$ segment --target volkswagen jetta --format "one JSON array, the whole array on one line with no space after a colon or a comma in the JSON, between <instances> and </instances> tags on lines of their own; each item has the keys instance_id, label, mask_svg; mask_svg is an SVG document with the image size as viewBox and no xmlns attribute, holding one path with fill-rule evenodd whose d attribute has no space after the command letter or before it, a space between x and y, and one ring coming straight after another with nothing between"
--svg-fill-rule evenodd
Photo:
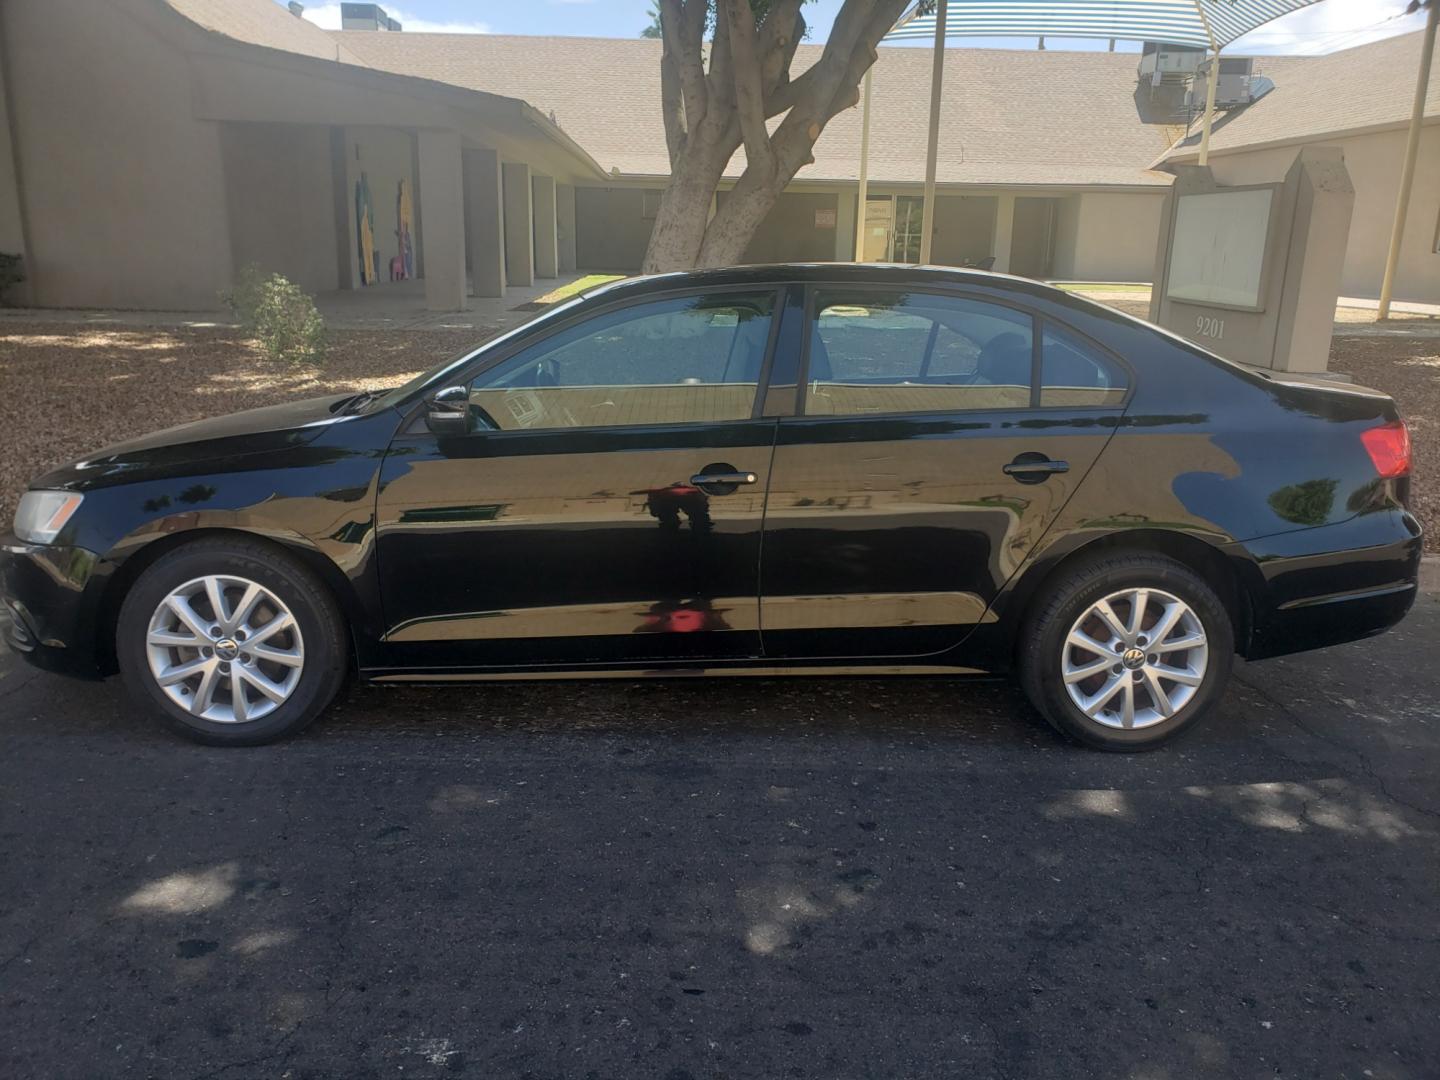
<instances>
[{"instance_id":1,"label":"volkswagen jetta","mask_svg":"<svg viewBox=\"0 0 1440 1080\"><path fill-rule=\"evenodd\" d=\"M1199 720L1220 698L1235 653L1252 660L1359 638L1393 626L1414 601L1421 529L1407 509L1409 437L1391 399L1370 390L1243 370L1152 326L1053 288L1004 276L929 269L840 265L756 267L634 279L596 289L395 390L282 405L184 426L104 450L34 481L3 544L3 589L13 647L44 667L95 676L119 671L132 691L181 731L207 743L254 744L298 731L324 710L351 671L370 681L819 672L1015 673L1034 706L1057 728L1088 745L1126 751L1156 746Z\"/></svg>"}]
</instances>

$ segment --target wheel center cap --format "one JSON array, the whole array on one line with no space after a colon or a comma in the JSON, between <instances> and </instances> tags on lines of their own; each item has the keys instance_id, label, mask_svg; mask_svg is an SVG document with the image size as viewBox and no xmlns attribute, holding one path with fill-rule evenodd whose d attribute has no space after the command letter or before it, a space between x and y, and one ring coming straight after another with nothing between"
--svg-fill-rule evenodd
<instances>
[{"instance_id":1,"label":"wheel center cap","mask_svg":"<svg viewBox=\"0 0 1440 1080\"><path fill-rule=\"evenodd\" d=\"M218 639L214 646L215 655L221 660L228 661L236 659L239 654L239 646L233 639L227 638Z\"/></svg>"},{"instance_id":2,"label":"wheel center cap","mask_svg":"<svg viewBox=\"0 0 1440 1080\"><path fill-rule=\"evenodd\" d=\"M1124 667L1130 670L1136 670L1144 666L1146 655L1143 650L1133 647L1126 650L1121 657L1121 661Z\"/></svg>"}]
</instances>

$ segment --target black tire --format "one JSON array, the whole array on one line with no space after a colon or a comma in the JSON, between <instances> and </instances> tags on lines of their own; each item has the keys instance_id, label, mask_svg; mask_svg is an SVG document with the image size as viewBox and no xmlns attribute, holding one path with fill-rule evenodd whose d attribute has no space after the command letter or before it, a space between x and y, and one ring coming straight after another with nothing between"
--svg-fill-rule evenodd
<instances>
[{"instance_id":1,"label":"black tire","mask_svg":"<svg viewBox=\"0 0 1440 1080\"><path fill-rule=\"evenodd\" d=\"M1021 685L1029 700L1054 728L1076 741L1092 748L1121 752L1147 751L1166 743L1201 720L1222 697L1233 661L1234 631L1229 613L1214 589L1193 570L1166 556L1142 553L1113 553L1085 561L1046 585L1045 594L1022 632L1018 658ZM1203 679L1192 696L1171 715L1149 726L1126 729L1113 727L1090 717L1069 697L1062 675L1062 657L1067 637L1078 619L1098 601L1126 588L1160 589L1185 602L1200 622L1210 651Z\"/></svg>"},{"instance_id":2,"label":"black tire","mask_svg":"<svg viewBox=\"0 0 1440 1080\"><path fill-rule=\"evenodd\" d=\"M117 624L116 653L122 678L133 697L162 716L173 729L195 741L209 745L253 746L292 736L313 722L335 698L347 675L347 627L331 593L315 575L273 545L237 538L196 540L164 555L142 573L123 601ZM173 701L158 684L150 668L146 640L151 618L171 591L194 579L215 574L233 575L252 581L273 593L291 612L304 642L304 662L298 680L288 698L263 717L251 721L219 722L192 714Z\"/></svg>"}]
</instances>

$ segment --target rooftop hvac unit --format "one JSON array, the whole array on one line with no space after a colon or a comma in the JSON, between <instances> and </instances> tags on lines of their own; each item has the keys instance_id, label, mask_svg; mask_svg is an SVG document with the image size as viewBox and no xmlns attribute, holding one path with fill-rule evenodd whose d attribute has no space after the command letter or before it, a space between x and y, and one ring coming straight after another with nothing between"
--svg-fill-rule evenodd
<instances>
[{"instance_id":1,"label":"rooftop hvac unit","mask_svg":"<svg viewBox=\"0 0 1440 1080\"><path fill-rule=\"evenodd\" d=\"M1186 82L1199 70L1205 59L1206 52L1203 48L1154 42L1144 42L1138 72L1141 82L1148 80L1153 87L1169 82Z\"/></svg>"},{"instance_id":2,"label":"rooftop hvac unit","mask_svg":"<svg viewBox=\"0 0 1440 1080\"><path fill-rule=\"evenodd\" d=\"M1227 110L1241 107L1249 104L1273 88L1273 83L1265 77L1254 75L1254 58L1223 58L1219 59L1219 66L1215 105L1218 110ZM1197 112L1204 111L1208 89L1208 65L1191 82L1188 94L1190 110Z\"/></svg>"},{"instance_id":3,"label":"rooftop hvac unit","mask_svg":"<svg viewBox=\"0 0 1440 1080\"><path fill-rule=\"evenodd\" d=\"M1142 122L1149 124L1186 124L1205 110L1209 66L1206 51L1195 47L1148 42L1143 45L1135 94L1137 111ZM1216 110L1236 109L1251 103L1275 87L1272 81L1254 73L1254 60L1250 58L1229 58L1221 57L1216 90Z\"/></svg>"},{"instance_id":4,"label":"rooftop hvac unit","mask_svg":"<svg viewBox=\"0 0 1440 1080\"><path fill-rule=\"evenodd\" d=\"M377 3L341 3L342 30L397 31L402 29L401 23L390 17Z\"/></svg>"}]
</instances>

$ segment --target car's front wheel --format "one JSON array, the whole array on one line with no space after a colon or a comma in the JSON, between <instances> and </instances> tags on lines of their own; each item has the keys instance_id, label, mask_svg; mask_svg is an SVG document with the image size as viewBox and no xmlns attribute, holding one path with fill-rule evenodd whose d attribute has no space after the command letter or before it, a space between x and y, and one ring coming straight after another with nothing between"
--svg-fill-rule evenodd
<instances>
[{"instance_id":1,"label":"car's front wheel","mask_svg":"<svg viewBox=\"0 0 1440 1080\"><path fill-rule=\"evenodd\" d=\"M336 695L345 675L345 626L331 595L313 575L272 547L241 539L199 540L159 559L140 576L124 600L117 624L117 656L125 683L140 700L154 707L178 730L197 741L218 745L255 745L296 733L316 718Z\"/></svg>"},{"instance_id":2,"label":"car's front wheel","mask_svg":"<svg viewBox=\"0 0 1440 1080\"><path fill-rule=\"evenodd\" d=\"M1199 721L1222 696L1232 661L1235 634L1226 608L1211 586L1186 566L1160 555L1116 553L1088 561L1065 574L1047 590L1050 596L1026 626L1019 656L1022 686L1033 704L1055 728L1085 744L1106 750L1129 751L1152 749Z\"/></svg>"}]
</instances>

